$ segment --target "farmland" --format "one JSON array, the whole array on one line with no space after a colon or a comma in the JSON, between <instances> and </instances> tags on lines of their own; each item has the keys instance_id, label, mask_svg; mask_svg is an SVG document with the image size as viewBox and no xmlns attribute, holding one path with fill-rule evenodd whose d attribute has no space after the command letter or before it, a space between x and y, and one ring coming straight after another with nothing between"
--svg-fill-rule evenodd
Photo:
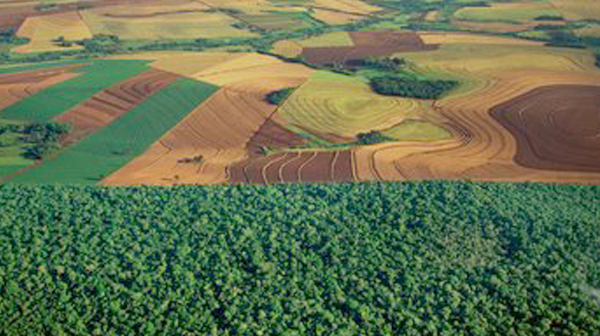
<instances>
[{"instance_id":1,"label":"farmland","mask_svg":"<svg viewBox=\"0 0 600 336\"><path fill-rule=\"evenodd\" d=\"M600 4L591 0L0 0L0 335L375 335L600 335L600 218Z\"/></svg>"},{"instance_id":2,"label":"farmland","mask_svg":"<svg viewBox=\"0 0 600 336\"><path fill-rule=\"evenodd\" d=\"M564 131L547 112L539 112L529 104L541 104L539 92L565 86L575 88L600 86L600 71L596 65L596 24L589 19L587 0L569 2L511 1L470 4L466 2L395 4L389 1L333 0L304 1L232 0L225 1L145 0L136 5L110 0L98 0L84 6L63 2L42 6L2 5L21 19L6 20L7 30L3 33L5 66L0 66L0 123L62 123L70 126L53 151L34 162L24 157L28 144L19 145L19 136L6 134L8 144L1 154L6 181L63 181L112 185L163 185L194 184L451 179L592 183L600 183L593 122ZM557 94L564 103L562 114L594 121L597 101ZM166 112L160 112L167 100L182 108L158 131L140 135L140 127L130 127L142 108L156 121L140 117L139 124L154 130ZM529 147L555 138L565 146L582 148L575 154ZM212 89L195 97L184 89L179 98L172 90L184 81ZM507 106L514 105L533 111L518 120ZM275 103L268 98L281 89L290 89ZM86 162L98 169L84 169L70 162ZM112 157L102 162L78 157ZM368 134L375 135L370 141L360 142Z\"/></svg>"}]
</instances>

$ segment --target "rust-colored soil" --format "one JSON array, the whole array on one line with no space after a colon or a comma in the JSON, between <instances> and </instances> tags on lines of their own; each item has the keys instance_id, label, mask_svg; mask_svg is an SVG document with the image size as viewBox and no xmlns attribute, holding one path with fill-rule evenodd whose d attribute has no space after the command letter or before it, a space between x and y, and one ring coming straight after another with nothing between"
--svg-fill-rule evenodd
<instances>
[{"instance_id":1,"label":"rust-colored soil","mask_svg":"<svg viewBox=\"0 0 600 336\"><path fill-rule=\"evenodd\" d=\"M304 143L304 139L293 132L270 119L266 123L261 126L256 134L253 136L248 145L249 152L252 154L258 154L262 152L264 148L274 149L295 147Z\"/></svg>"},{"instance_id":2,"label":"rust-colored soil","mask_svg":"<svg viewBox=\"0 0 600 336\"><path fill-rule=\"evenodd\" d=\"M349 66L369 57L388 56L398 52L423 51L436 49L439 46L425 44L418 34L413 32L353 32L349 33L354 43L354 46L342 47L321 47L303 48L302 57L310 63L321 65L342 64Z\"/></svg>"},{"instance_id":3,"label":"rust-colored soil","mask_svg":"<svg viewBox=\"0 0 600 336\"><path fill-rule=\"evenodd\" d=\"M536 89L496 107L492 111L493 116L513 134L517 141L517 151L515 159L518 163L528 167L557 170L580 171L593 171L600 172L600 86L585 86L566 85L562 86L549 86Z\"/></svg>"},{"instance_id":4,"label":"rust-colored soil","mask_svg":"<svg viewBox=\"0 0 600 336\"><path fill-rule=\"evenodd\" d=\"M79 76L79 74L70 72L81 65L71 65L67 66L53 67L36 70L28 71L12 74L6 74L0 75L0 111L26 97L34 94L39 91L59 83Z\"/></svg>"},{"instance_id":5,"label":"rust-colored soil","mask_svg":"<svg viewBox=\"0 0 600 336\"><path fill-rule=\"evenodd\" d=\"M338 182L355 180L352 167L352 152L348 150L341 151L307 151L280 153L266 156L255 156L231 167L230 183L251 184L262 184L284 182L329 182L334 181Z\"/></svg>"},{"instance_id":6,"label":"rust-colored soil","mask_svg":"<svg viewBox=\"0 0 600 336\"><path fill-rule=\"evenodd\" d=\"M177 79L178 75L155 69L154 68L120 83L97 94L54 119L58 122L68 123L73 126L73 130L69 134L63 141L67 144L73 143L92 133L99 128L107 125L144 101L154 93L165 87Z\"/></svg>"}]
</instances>

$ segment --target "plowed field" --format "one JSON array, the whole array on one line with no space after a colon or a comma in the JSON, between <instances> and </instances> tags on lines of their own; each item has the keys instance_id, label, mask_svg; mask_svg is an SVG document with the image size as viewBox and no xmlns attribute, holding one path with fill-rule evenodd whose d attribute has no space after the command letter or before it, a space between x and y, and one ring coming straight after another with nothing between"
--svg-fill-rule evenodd
<instances>
[{"instance_id":1,"label":"plowed field","mask_svg":"<svg viewBox=\"0 0 600 336\"><path fill-rule=\"evenodd\" d=\"M397 52L420 51L432 50L437 48L437 45L431 45L425 44L418 34L411 32L350 32L350 36L355 46L339 47L309 47L303 49L302 56L307 62L320 65L341 64L351 66L353 62L359 61L369 57L388 56Z\"/></svg>"},{"instance_id":2,"label":"plowed field","mask_svg":"<svg viewBox=\"0 0 600 336\"><path fill-rule=\"evenodd\" d=\"M580 171L593 171L600 172L600 86L576 86L557 86L541 87L500 105L492 109L493 116L503 124L513 135L517 141L517 151L515 159L518 163L528 167L555 170Z\"/></svg>"},{"instance_id":3,"label":"plowed field","mask_svg":"<svg viewBox=\"0 0 600 336\"><path fill-rule=\"evenodd\" d=\"M147 99L149 96L167 86L176 80L179 76L159 70L150 70L146 72L129 79L99 93L63 114L55 118L55 121L62 122L70 124L73 128L64 140L67 144L72 143L94 132L99 128L107 125Z\"/></svg>"},{"instance_id":4,"label":"plowed field","mask_svg":"<svg viewBox=\"0 0 600 336\"><path fill-rule=\"evenodd\" d=\"M79 76L79 74L70 72L80 66L76 65L69 66L53 67L10 74L4 74L0 75L0 116L2 115L1 110L16 103L23 98L34 94L46 88Z\"/></svg>"},{"instance_id":5,"label":"plowed field","mask_svg":"<svg viewBox=\"0 0 600 336\"><path fill-rule=\"evenodd\" d=\"M276 80L259 80L229 85L216 93L151 147L147 152L107 178L102 182L107 185L150 184L167 185L177 183L197 184L195 183L222 183L228 180L229 165L246 159L248 150L247 145L253 136L276 110L276 106L264 102L265 95L275 90L301 84L297 78L281 78ZM194 158L202 158L201 162L193 162ZM187 158L190 162L185 162Z\"/></svg>"}]
</instances>

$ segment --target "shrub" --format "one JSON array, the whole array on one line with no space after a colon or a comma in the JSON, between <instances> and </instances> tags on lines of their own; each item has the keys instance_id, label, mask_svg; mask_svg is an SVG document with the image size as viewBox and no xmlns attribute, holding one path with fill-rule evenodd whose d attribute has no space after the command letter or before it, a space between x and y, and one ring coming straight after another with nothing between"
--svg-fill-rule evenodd
<instances>
[{"instance_id":1,"label":"shrub","mask_svg":"<svg viewBox=\"0 0 600 336\"><path fill-rule=\"evenodd\" d=\"M373 130L367 133L361 133L357 134L357 144L364 145L375 144L385 142L393 139L382 134L381 133L381 132L377 130Z\"/></svg>"},{"instance_id":2,"label":"shrub","mask_svg":"<svg viewBox=\"0 0 600 336\"><path fill-rule=\"evenodd\" d=\"M435 99L439 98L444 94L457 86L458 82L449 80L421 80L387 76L385 77L376 77L371 80L371 85L374 91L380 94L389 95L393 95L412 98L431 99Z\"/></svg>"},{"instance_id":3,"label":"shrub","mask_svg":"<svg viewBox=\"0 0 600 336\"><path fill-rule=\"evenodd\" d=\"M269 93L266 97L266 101L274 105L280 105L292 94L295 89L296 88L285 88L280 90Z\"/></svg>"}]
</instances>

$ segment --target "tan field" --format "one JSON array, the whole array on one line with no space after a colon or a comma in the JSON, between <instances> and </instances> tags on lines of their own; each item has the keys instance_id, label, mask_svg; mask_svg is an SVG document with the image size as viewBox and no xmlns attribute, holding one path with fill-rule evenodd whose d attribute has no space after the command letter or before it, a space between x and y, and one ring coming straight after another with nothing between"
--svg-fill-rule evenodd
<instances>
[{"instance_id":1,"label":"tan field","mask_svg":"<svg viewBox=\"0 0 600 336\"><path fill-rule=\"evenodd\" d=\"M333 25L344 24L364 19L364 16L356 14L330 10L318 8L315 8L311 16L320 21Z\"/></svg>"},{"instance_id":2,"label":"tan field","mask_svg":"<svg viewBox=\"0 0 600 336\"><path fill-rule=\"evenodd\" d=\"M314 0L315 7L321 7L332 10L354 14L364 15L379 11L381 10L381 8L374 6L360 0Z\"/></svg>"},{"instance_id":3,"label":"tan field","mask_svg":"<svg viewBox=\"0 0 600 336\"><path fill-rule=\"evenodd\" d=\"M219 13L212 13L197 11L186 11L129 17L119 16L117 11L113 11L113 7L82 11L83 18L95 34L109 34L116 35L124 39L175 39L198 38L245 37L255 36L251 32L231 26L238 21L227 15Z\"/></svg>"},{"instance_id":4,"label":"tan field","mask_svg":"<svg viewBox=\"0 0 600 336\"><path fill-rule=\"evenodd\" d=\"M587 19L596 20L600 17L600 6L598 6L598 2L594 0L550 0L552 4L556 7L559 12L564 15L567 19L572 20L583 20Z\"/></svg>"},{"instance_id":5,"label":"tan field","mask_svg":"<svg viewBox=\"0 0 600 336\"><path fill-rule=\"evenodd\" d=\"M62 47L55 44L53 40L62 37L67 40L79 40L93 37L92 33L82 19L78 12L68 12L65 13L41 16L33 16L26 19L17 32L17 36L28 38L32 41L24 45L13 48L13 52L21 53L36 52L61 51L66 50L81 49L81 46Z\"/></svg>"}]
</instances>

